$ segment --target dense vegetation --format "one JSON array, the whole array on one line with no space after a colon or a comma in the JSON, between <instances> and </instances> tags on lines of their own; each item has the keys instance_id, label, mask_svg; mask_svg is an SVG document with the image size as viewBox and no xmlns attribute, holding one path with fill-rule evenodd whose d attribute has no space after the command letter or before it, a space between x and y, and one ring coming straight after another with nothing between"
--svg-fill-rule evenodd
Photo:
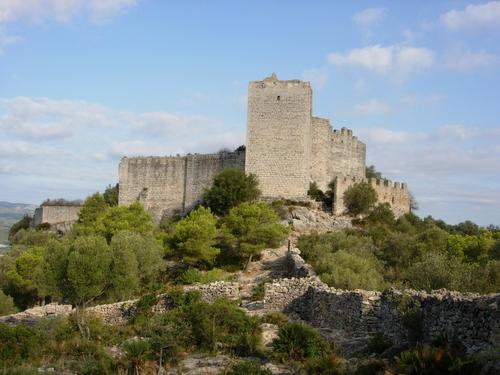
<instances>
[{"instance_id":1,"label":"dense vegetation","mask_svg":"<svg viewBox=\"0 0 500 375\"><path fill-rule=\"evenodd\" d=\"M63 236L43 227L34 230L29 228L29 218L24 218L11 230L12 249L0 259L0 315L6 314L47 301L70 303L78 309L70 317L41 320L36 325L11 327L0 324L0 372L7 374L35 374L37 367L51 367L80 374L157 374L157 365L174 365L190 353L225 354L237 359L235 364L220 374L270 374L261 364L267 361L288 365L296 374L372 374L385 372L396 374L458 374L477 373L485 358L465 357L461 349L445 340L432 346L417 345L383 354L392 344L383 337L374 337L357 362L346 361L334 344L325 340L314 328L302 323L289 323L282 313L272 313L262 317L248 316L233 302L222 299L210 304L202 301L197 293L183 293L174 285L232 279L235 269L243 269L267 247L277 247L288 235L289 229L279 223L286 213L279 203L255 202L260 193L255 178L233 170L226 170L217 178L213 188L206 191L204 202L184 217L176 216L164 218L157 226L140 203L118 207L118 186L108 186L104 194L96 193L85 199L77 222L69 233ZM312 264L327 284L348 289L359 288L380 290L392 285L426 289L446 288L467 291L500 292L500 229L495 227L481 228L470 221L451 226L430 217L422 219L411 213L396 220L387 204L375 206L368 187L357 185L351 191L356 226L352 229L327 234L302 236L298 243L306 260ZM125 326L107 326L95 317L85 313L85 307L100 303L118 301L140 296L136 316ZM279 327L278 335L269 348L261 343L261 323L272 323ZM160 292L167 292L170 310L161 314L151 313ZM310 193L326 204L331 201L333 186L324 194L312 184ZM374 358L373 353L384 356L384 361Z\"/></svg>"},{"instance_id":2,"label":"dense vegetation","mask_svg":"<svg viewBox=\"0 0 500 375\"><path fill-rule=\"evenodd\" d=\"M485 293L500 292L500 229L496 227L481 228L471 222L466 222L453 226L429 217L422 219L413 214L407 214L396 220L387 204L376 206L354 229L320 235L316 234L301 237L298 244L305 259L313 265L326 283L335 287L349 289L358 288L376 290L381 290L392 285L428 290L443 288L455 290Z\"/></svg>"},{"instance_id":3,"label":"dense vegetation","mask_svg":"<svg viewBox=\"0 0 500 375\"><path fill-rule=\"evenodd\" d=\"M244 174L241 170L227 169L217 176L215 185L205 193L207 205L211 205L220 215L215 215L209 207L199 206L184 217L168 217L157 226L152 220L150 215L139 202L127 206L118 206L118 186L108 186L103 194L96 193L88 197L83 204L77 221L69 233L62 236L45 227L29 229L29 218L25 217L12 227L11 234L12 249L0 259L0 313L13 312L13 303L19 309L24 309L45 301L54 301L70 303L81 310L92 304L118 301L154 291L159 291L167 285L178 283L205 282L228 278L228 272L223 269L233 270L244 267L265 248L278 246L287 236L288 229L280 224L277 213L266 204L254 202L260 193L254 176ZM86 334L84 315L80 315L76 321L83 334Z\"/></svg>"}]
</instances>

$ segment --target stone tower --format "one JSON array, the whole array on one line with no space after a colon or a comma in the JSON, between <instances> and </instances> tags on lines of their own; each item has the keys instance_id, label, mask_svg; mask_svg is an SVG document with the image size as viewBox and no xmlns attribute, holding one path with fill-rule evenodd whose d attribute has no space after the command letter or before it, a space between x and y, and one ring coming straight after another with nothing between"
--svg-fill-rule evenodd
<instances>
[{"instance_id":1,"label":"stone tower","mask_svg":"<svg viewBox=\"0 0 500 375\"><path fill-rule=\"evenodd\" d=\"M305 197L310 183L312 107L312 91L309 82L294 80L280 81L273 75L261 81L253 81L249 83L248 98L247 142L245 168L246 172L255 174L258 178L262 193L264 197L299 198Z\"/></svg>"}]
</instances>

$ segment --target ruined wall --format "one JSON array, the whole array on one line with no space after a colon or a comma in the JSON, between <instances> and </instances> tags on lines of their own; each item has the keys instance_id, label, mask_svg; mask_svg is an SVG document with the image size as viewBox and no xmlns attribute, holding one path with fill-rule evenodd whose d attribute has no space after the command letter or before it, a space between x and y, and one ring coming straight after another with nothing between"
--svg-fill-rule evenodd
<instances>
[{"instance_id":1,"label":"ruined wall","mask_svg":"<svg viewBox=\"0 0 500 375\"><path fill-rule=\"evenodd\" d=\"M306 196L310 180L312 90L309 83L297 80L283 81L278 81L274 75L262 81L254 81L249 83L248 99L247 148L245 168L247 173L254 173L258 177L261 189L264 197L300 198Z\"/></svg>"},{"instance_id":2,"label":"ruined wall","mask_svg":"<svg viewBox=\"0 0 500 375\"><path fill-rule=\"evenodd\" d=\"M74 223L78 219L78 215L82 206L76 205L71 206L67 205L44 205L36 209L33 217L32 226L35 227L40 224L44 223L48 223L52 225L66 223Z\"/></svg>"},{"instance_id":3,"label":"ruined wall","mask_svg":"<svg viewBox=\"0 0 500 375\"><path fill-rule=\"evenodd\" d=\"M345 210L343 199L344 192L351 186L356 183L363 182L369 182L374 189L376 191L379 203L389 203L396 217L402 216L406 213L410 212L410 196L406 183L394 182L387 180L368 179L350 176L342 176L336 178L335 187L335 196L333 206L333 213L337 215L342 214Z\"/></svg>"},{"instance_id":4,"label":"ruined wall","mask_svg":"<svg viewBox=\"0 0 500 375\"><path fill-rule=\"evenodd\" d=\"M183 211L189 209L198 202L202 195L204 188L210 186L215 176L224 168L231 167L244 168L245 151L202 155L197 154L175 157L144 157L122 158L119 168L119 205L128 205L138 200L151 212L155 221L159 221L164 214L171 214L177 211Z\"/></svg>"},{"instance_id":5,"label":"ruined wall","mask_svg":"<svg viewBox=\"0 0 500 375\"><path fill-rule=\"evenodd\" d=\"M390 289L383 292L356 290L342 290L329 287L308 272L304 273L304 263L297 248L288 255L289 274L303 274L303 278L280 279L265 285L264 307L269 310L280 310L299 318L319 328L325 333L330 334L334 333L336 341L347 351L356 351L362 349L374 334L382 334L396 344L407 343L415 333L404 324L404 310L400 301L412 299L421 313L421 335L423 342L430 343L441 335L445 335L450 338L455 337L463 344L469 353L492 349L496 347L500 341L500 294L483 295L439 290L428 293L420 291Z\"/></svg>"}]
</instances>

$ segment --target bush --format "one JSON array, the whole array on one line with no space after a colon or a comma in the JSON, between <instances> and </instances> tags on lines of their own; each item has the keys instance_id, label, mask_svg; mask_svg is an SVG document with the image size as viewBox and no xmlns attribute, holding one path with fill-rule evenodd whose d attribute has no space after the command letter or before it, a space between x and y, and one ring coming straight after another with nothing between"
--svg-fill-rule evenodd
<instances>
[{"instance_id":1,"label":"bush","mask_svg":"<svg viewBox=\"0 0 500 375\"><path fill-rule=\"evenodd\" d=\"M43 342L43 338L40 332L33 328L23 324L13 327L0 323L0 367L11 367L18 364L28 359L32 359L40 348Z\"/></svg>"},{"instance_id":2,"label":"bush","mask_svg":"<svg viewBox=\"0 0 500 375\"><path fill-rule=\"evenodd\" d=\"M234 365L228 370L221 372L220 375L272 375L272 373L269 369L262 368L261 364L255 361L240 361Z\"/></svg>"},{"instance_id":3,"label":"bush","mask_svg":"<svg viewBox=\"0 0 500 375\"><path fill-rule=\"evenodd\" d=\"M226 214L230 209L244 202L254 201L262 194L258 188L258 182L256 176L252 174L246 175L242 169L236 168L225 168L220 174L215 177L212 187L205 192L203 198L205 203L215 214L222 215Z\"/></svg>"},{"instance_id":4,"label":"bush","mask_svg":"<svg viewBox=\"0 0 500 375\"><path fill-rule=\"evenodd\" d=\"M380 290L384 289L386 285L382 273L382 264L373 256L361 256L349 253L343 250L340 250L333 254L327 254L320 260L318 260L315 267L322 281L333 287L343 289L353 289Z\"/></svg>"},{"instance_id":5,"label":"bush","mask_svg":"<svg viewBox=\"0 0 500 375\"><path fill-rule=\"evenodd\" d=\"M246 260L246 268L251 261L253 256L259 255L265 248L272 247L270 248L278 247L283 240L287 237L289 231L288 228L280 224L279 219L275 211L271 209L268 205L262 202L256 203L249 203L247 202L231 209L229 213L224 219L222 229L224 236L224 241L227 246L242 258Z\"/></svg>"},{"instance_id":6,"label":"bush","mask_svg":"<svg viewBox=\"0 0 500 375\"><path fill-rule=\"evenodd\" d=\"M197 283L206 284L211 283L217 281L224 281L232 279L235 276L219 268L214 268L208 271L201 271L195 268L189 268L179 277L178 282L187 285Z\"/></svg>"},{"instance_id":7,"label":"bush","mask_svg":"<svg viewBox=\"0 0 500 375\"><path fill-rule=\"evenodd\" d=\"M441 348L434 348L420 345L415 348L401 353L395 360L395 364L398 371L406 375L423 375L446 374L475 374L481 371L475 364L460 357L455 356L450 352Z\"/></svg>"},{"instance_id":8,"label":"bush","mask_svg":"<svg viewBox=\"0 0 500 375\"><path fill-rule=\"evenodd\" d=\"M342 375L347 374L345 367L344 362L342 358L333 354L328 355L324 355L318 358L312 358L306 361L300 374L309 375L314 375L318 374L325 375Z\"/></svg>"},{"instance_id":9,"label":"bush","mask_svg":"<svg viewBox=\"0 0 500 375\"><path fill-rule=\"evenodd\" d=\"M8 237L9 241L12 241L14 235L22 229L26 230L30 228L31 220L32 222L32 217L26 214L20 220L15 223L10 227Z\"/></svg>"},{"instance_id":10,"label":"bush","mask_svg":"<svg viewBox=\"0 0 500 375\"><path fill-rule=\"evenodd\" d=\"M256 317L247 316L244 311L240 309L233 303L222 299L210 304L201 301L199 293L184 293L177 291L172 291L169 295L171 309L165 313L153 317L143 334L151 339L152 348L158 357L161 352L166 360L175 361L179 353L196 349L202 351L212 353L221 352L243 356L254 356L259 354L261 349L261 341L260 320Z\"/></svg>"},{"instance_id":11,"label":"bush","mask_svg":"<svg viewBox=\"0 0 500 375\"><path fill-rule=\"evenodd\" d=\"M377 194L373 188L369 183L364 182L360 182L353 185L346 190L343 197L345 206L349 214L355 216L368 213L369 211L377 201Z\"/></svg>"},{"instance_id":12,"label":"bush","mask_svg":"<svg viewBox=\"0 0 500 375\"><path fill-rule=\"evenodd\" d=\"M11 314L16 312L16 309L14 305L14 301L13 301L12 297L5 295L3 291L0 288L0 316L7 315Z\"/></svg>"},{"instance_id":13,"label":"bush","mask_svg":"<svg viewBox=\"0 0 500 375\"><path fill-rule=\"evenodd\" d=\"M177 223L171 241L177 256L181 258L187 264L193 266L212 267L216 257L219 253L219 249L214 247L216 235L217 237L216 219L209 208L200 207L195 210L191 211L187 217Z\"/></svg>"},{"instance_id":14,"label":"bush","mask_svg":"<svg viewBox=\"0 0 500 375\"><path fill-rule=\"evenodd\" d=\"M284 313L277 311L270 311L272 312L267 312L262 318L262 322L265 323L274 324L278 326L279 327L281 327L288 323L288 318Z\"/></svg>"},{"instance_id":15,"label":"bush","mask_svg":"<svg viewBox=\"0 0 500 375\"><path fill-rule=\"evenodd\" d=\"M325 339L321 336L319 332L310 326L302 323L288 323L280 328L278 332L278 337L272 342L274 353L280 361L286 361L290 360L297 361L302 361L313 358L318 358L327 355L331 352L331 348Z\"/></svg>"},{"instance_id":16,"label":"bush","mask_svg":"<svg viewBox=\"0 0 500 375\"><path fill-rule=\"evenodd\" d=\"M324 192L323 191L319 189L316 182L311 182L310 185L307 195L312 199L319 202L323 202L324 201L326 197Z\"/></svg>"}]
</instances>

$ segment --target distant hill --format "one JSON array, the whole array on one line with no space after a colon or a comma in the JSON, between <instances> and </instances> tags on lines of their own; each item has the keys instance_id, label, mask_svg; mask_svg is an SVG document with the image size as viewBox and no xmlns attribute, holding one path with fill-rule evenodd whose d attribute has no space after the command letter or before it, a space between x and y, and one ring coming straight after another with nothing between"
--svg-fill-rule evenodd
<instances>
[{"instance_id":1,"label":"distant hill","mask_svg":"<svg viewBox=\"0 0 500 375\"><path fill-rule=\"evenodd\" d=\"M8 202L4 201L0 201L0 245L8 245L8 233L10 228L14 223L20 219L26 214L33 215L34 211L37 206L33 204L15 203ZM0 246L0 252L5 248L2 246Z\"/></svg>"}]
</instances>

